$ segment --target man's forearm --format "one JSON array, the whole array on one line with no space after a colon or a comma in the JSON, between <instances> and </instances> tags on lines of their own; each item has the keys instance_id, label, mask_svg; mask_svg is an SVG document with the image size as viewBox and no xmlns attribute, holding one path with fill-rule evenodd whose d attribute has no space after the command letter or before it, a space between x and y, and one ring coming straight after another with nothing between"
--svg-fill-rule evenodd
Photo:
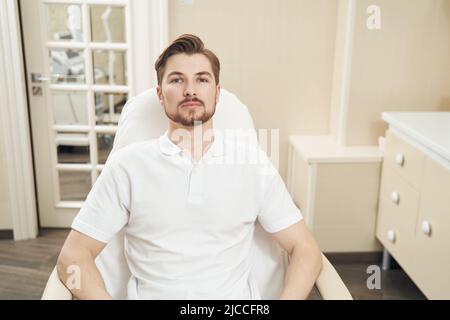
<instances>
[{"instance_id":1,"label":"man's forearm","mask_svg":"<svg viewBox=\"0 0 450 320\"><path fill-rule=\"evenodd\" d=\"M280 298L281 300L298 299L307 299L321 270L322 264L322 256L320 250L303 250L303 252L299 249L295 249L290 257L290 261L285 278L285 286Z\"/></svg>"},{"instance_id":2,"label":"man's forearm","mask_svg":"<svg viewBox=\"0 0 450 320\"><path fill-rule=\"evenodd\" d=\"M58 276L63 283L71 292L74 297L81 300L89 299L96 300L103 300L112 299L112 298L107 291L102 277L96 265L93 257L87 252L74 252L69 256L65 255L59 257L57 265Z\"/></svg>"}]
</instances>

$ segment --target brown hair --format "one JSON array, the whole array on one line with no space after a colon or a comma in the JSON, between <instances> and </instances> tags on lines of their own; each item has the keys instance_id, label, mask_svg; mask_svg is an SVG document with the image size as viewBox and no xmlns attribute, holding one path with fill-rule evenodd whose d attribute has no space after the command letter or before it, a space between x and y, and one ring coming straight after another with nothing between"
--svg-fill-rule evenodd
<instances>
[{"instance_id":1,"label":"brown hair","mask_svg":"<svg viewBox=\"0 0 450 320\"><path fill-rule=\"evenodd\" d=\"M220 64L219 60L215 54L210 50L205 48L203 43L201 39L195 35L189 34L183 34L173 41L161 54L158 58L155 63L155 69L157 73L157 77L158 85L161 85L162 80L165 70L165 68L168 58L176 54L184 53L190 55L198 53L202 54L207 57L210 62L214 76L216 84L219 84Z\"/></svg>"}]
</instances>

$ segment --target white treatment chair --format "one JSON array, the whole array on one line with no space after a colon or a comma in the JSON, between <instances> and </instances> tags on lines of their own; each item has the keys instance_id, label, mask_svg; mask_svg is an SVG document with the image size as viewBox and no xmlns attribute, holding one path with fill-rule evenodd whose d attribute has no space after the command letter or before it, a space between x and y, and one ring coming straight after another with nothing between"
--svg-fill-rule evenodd
<instances>
[{"instance_id":1,"label":"white treatment chair","mask_svg":"<svg viewBox=\"0 0 450 320\"><path fill-rule=\"evenodd\" d=\"M167 130L167 118L156 94L156 89L152 88L128 101L123 109L115 138L113 152L131 143L159 137ZM278 244L273 241L257 221L254 234L253 259L253 267L250 275L255 278L262 299L278 299L284 286L284 279L288 263L288 255ZM130 273L124 255L124 233L120 232L105 248L96 259L96 263L101 273L108 291L114 299L124 299L126 295L126 286ZM239 129L250 130L256 135L252 119L246 106L233 94L222 88L214 119L214 128L222 131L228 129ZM316 286L323 299L353 299L336 271L323 254L323 266L320 275L316 282ZM59 279L55 268L51 274L41 299L72 299L72 295Z\"/></svg>"}]
</instances>

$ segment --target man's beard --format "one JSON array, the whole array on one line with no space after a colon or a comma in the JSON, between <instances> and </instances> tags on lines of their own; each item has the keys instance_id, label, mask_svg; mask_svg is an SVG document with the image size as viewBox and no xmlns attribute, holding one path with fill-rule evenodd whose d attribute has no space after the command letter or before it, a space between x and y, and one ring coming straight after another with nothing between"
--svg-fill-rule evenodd
<instances>
[{"instance_id":1,"label":"man's beard","mask_svg":"<svg viewBox=\"0 0 450 320\"><path fill-rule=\"evenodd\" d=\"M202 105L192 110L189 110L186 114L182 114L177 108L176 114L169 114L165 108L165 112L167 117L174 122L182 125L188 127L194 127L192 126L205 123L211 119L215 113L216 107L215 105L212 112L206 112L206 108ZM201 111L197 110L201 108Z\"/></svg>"}]
</instances>

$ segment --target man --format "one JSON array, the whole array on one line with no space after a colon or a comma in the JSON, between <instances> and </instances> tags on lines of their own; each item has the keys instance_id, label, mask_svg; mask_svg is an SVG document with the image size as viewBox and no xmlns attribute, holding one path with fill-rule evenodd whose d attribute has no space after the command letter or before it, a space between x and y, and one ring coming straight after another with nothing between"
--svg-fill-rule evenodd
<instances>
[{"instance_id":1,"label":"man","mask_svg":"<svg viewBox=\"0 0 450 320\"><path fill-rule=\"evenodd\" d=\"M183 35L174 41L160 56L155 64L158 81L157 93L168 119L168 130L161 138L132 144L112 154L74 221L57 263L58 275L65 284L68 279L67 269L74 265L81 271L80 286L70 290L77 299L112 299L95 264L95 258L119 230L125 227L125 255L132 275L127 288L129 299L260 299L260 294L249 277L254 226L256 219L291 256L281 299L306 299L321 269L321 253L315 241L303 222L301 213L294 205L278 173L260 149L250 144L233 144L213 130L213 117L220 92L219 78L220 64L215 54L205 48L201 40L193 35ZM256 163L229 162L231 152L256 153L261 160Z\"/></svg>"}]
</instances>

